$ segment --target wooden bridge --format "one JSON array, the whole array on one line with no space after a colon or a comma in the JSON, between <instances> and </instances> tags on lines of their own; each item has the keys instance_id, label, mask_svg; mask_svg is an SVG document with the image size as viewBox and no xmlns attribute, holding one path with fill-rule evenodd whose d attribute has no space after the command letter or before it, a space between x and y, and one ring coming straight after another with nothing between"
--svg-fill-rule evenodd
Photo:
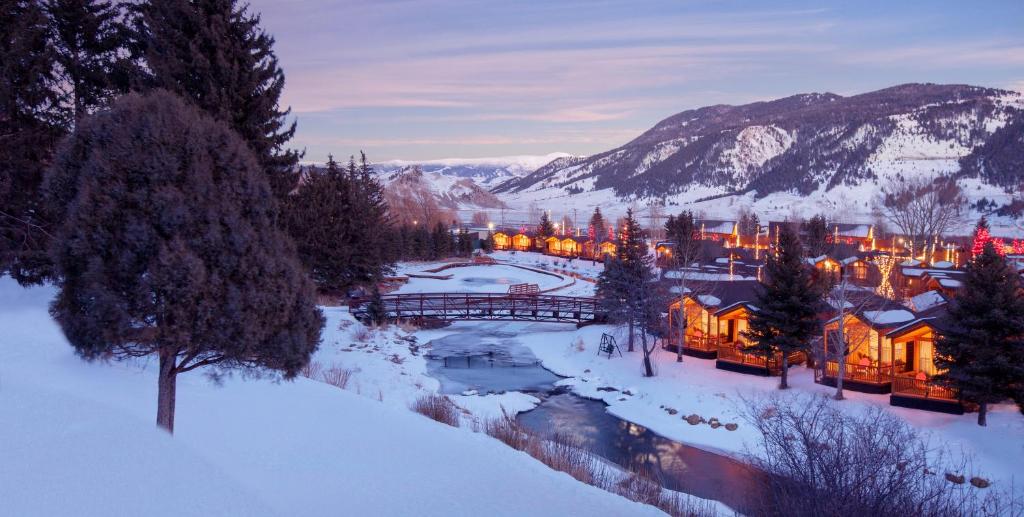
<instances>
[{"instance_id":1,"label":"wooden bridge","mask_svg":"<svg viewBox=\"0 0 1024 517\"><path fill-rule=\"evenodd\" d=\"M595 298L533 294L477 293L418 293L382 295L383 305L388 319L433 319L445 321L460 320L495 320L575 323L580 326L604 320L604 316L599 309ZM361 319L365 317L370 298L362 298L352 303L351 310L355 317Z\"/></svg>"}]
</instances>

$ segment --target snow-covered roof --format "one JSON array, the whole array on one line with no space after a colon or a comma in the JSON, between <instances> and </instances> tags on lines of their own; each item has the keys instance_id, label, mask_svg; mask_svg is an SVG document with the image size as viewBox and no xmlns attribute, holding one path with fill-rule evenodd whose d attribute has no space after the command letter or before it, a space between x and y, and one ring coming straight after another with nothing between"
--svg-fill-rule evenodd
<instances>
[{"instance_id":1,"label":"snow-covered roof","mask_svg":"<svg viewBox=\"0 0 1024 517\"><path fill-rule=\"evenodd\" d=\"M924 311L941 304L946 303L946 299L937 291L932 290L917 295L911 298L910 302L913 310L919 312Z\"/></svg>"},{"instance_id":2,"label":"snow-covered roof","mask_svg":"<svg viewBox=\"0 0 1024 517\"><path fill-rule=\"evenodd\" d=\"M947 261L939 261L932 264L933 269L934 268L941 269L950 269L954 267L954 263Z\"/></svg>"},{"instance_id":3,"label":"snow-covered roof","mask_svg":"<svg viewBox=\"0 0 1024 517\"><path fill-rule=\"evenodd\" d=\"M705 221L697 221L696 226L706 233L711 233L732 234L736 225L736 221L707 220Z\"/></svg>"},{"instance_id":4,"label":"snow-covered roof","mask_svg":"<svg viewBox=\"0 0 1024 517\"><path fill-rule=\"evenodd\" d=\"M722 303L721 299L711 295L698 295L697 298L703 305L710 306L717 306Z\"/></svg>"},{"instance_id":5,"label":"snow-covered roof","mask_svg":"<svg viewBox=\"0 0 1024 517\"><path fill-rule=\"evenodd\" d=\"M858 261L861 259L857 256L850 256L839 261L840 263L844 265L848 265Z\"/></svg>"},{"instance_id":6,"label":"snow-covered roof","mask_svg":"<svg viewBox=\"0 0 1024 517\"><path fill-rule=\"evenodd\" d=\"M900 266L910 266L908 267L918 266L922 264L923 263L919 260L915 259L908 259L900 263Z\"/></svg>"},{"instance_id":7,"label":"snow-covered roof","mask_svg":"<svg viewBox=\"0 0 1024 517\"><path fill-rule=\"evenodd\" d=\"M864 224L833 224L833 230L841 236L860 238L866 238L869 236L872 226Z\"/></svg>"},{"instance_id":8,"label":"snow-covered roof","mask_svg":"<svg viewBox=\"0 0 1024 517\"><path fill-rule=\"evenodd\" d=\"M951 288L959 288L964 284L959 280L948 278L942 278L937 280L942 287Z\"/></svg>"},{"instance_id":9,"label":"snow-covered roof","mask_svg":"<svg viewBox=\"0 0 1024 517\"><path fill-rule=\"evenodd\" d=\"M893 310L871 311L864 311L863 314L870 322L881 325L906 322L915 318L913 313L904 309L897 309Z\"/></svg>"}]
</instances>

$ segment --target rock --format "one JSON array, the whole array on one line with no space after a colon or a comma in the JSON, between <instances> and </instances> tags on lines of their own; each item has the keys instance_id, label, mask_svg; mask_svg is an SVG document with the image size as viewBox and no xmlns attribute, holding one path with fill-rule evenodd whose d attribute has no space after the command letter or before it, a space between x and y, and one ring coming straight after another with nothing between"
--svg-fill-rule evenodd
<instances>
[{"instance_id":1,"label":"rock","mask_svg":"<svg viewBox=\"0 0 1024 517\"><path fill-rule=\"evenodd\" d=\"M718 418L717 417L713 417L708 420L709 425L710 424L719 424L720 426L720 422Z\"/></svg>"},{"instance_id":2,"label":"rock","mask_svg":"<svg viewBox=\"0 0 1024 517\"><path fill-rule=\"evenodd\" d=\"M709 424L712 429L716 429L722 426L720 422L716 420L713 420L709 422Z\"/></svg>"},{"instance_id":3,"label":"rock","mask_svg":"<svg viewBox=\"0 0 1024 517\"><path fill-rule=\"evenodd\" d=\"M952 483L957 484L963 484L965 481L965 477L962 475L957 475L950 473L946 473L945 476L946 480Z\"/></svg>"},{"instance_id":4,"label":"rock","mask_svg":"<svg viewBox=\"0 0 1024 517\"><path fill-rule=\"evenodd\" d=\"M727 423L726 425L725 423L725 428L730 431L734 431L738 429L738 424L734 423Z\"/></svg>"},{"instance_id":5,"label":"rock","mask_svg":"<svg viewBox=\"0 0 1024 517\"><path fill-rule=\"evenodd\" d=\"M629 390L623 390L622 392L623 394L628 396L632 396L634 394Z\"/></svg>"},{"instance_id":6,"label":"rock","mask_svg":"<svg viewBox=\"0 0 1024 517\"><path fill-rule=\"evenodd\" d=\"M591 373L591 370L590 369L586 369L585 368L584 373Z\"/></svg>"},{"instance_id":7,"label":"rock","mask_svg":"<svg viewBox=\"0 0 1024 517\"><path fill-rule=\"evenodd\" d=\"M697 425L701 423L702 419L699 415L693 414L690 415L684 418L690 425Z\"/></svg>"},{"instance_id":8,"label":"rock","mask_svg":"<svg viewBox=\"0 0 1024 517\"><path fill-rule=\"evenodd\" d=\"M669 415L673 415L673 416L679 412L676 409L672 408L665 408Z\"/></svg>"},{"instance_id":9,"label":"rock","mask_svg":"<svg viewBox=\"0 0 1024 517\"><path fill-rule=\"evenodd\" d=\"M988 487L992 484L988 480L978 477L973 477L970 479L970 483L977 488L983 489Z\"/></svg>"},{"instance_id":10,"label":"rock","mask_svg":"<svg viewBox=\"0 0 1024 517\"><path fill-rule=\"evenodd\" d=\"M618 391L616 388L608 386L603 386L605 387L598 387L596 391L613 392Z\"/></svg>"}]
</instances>

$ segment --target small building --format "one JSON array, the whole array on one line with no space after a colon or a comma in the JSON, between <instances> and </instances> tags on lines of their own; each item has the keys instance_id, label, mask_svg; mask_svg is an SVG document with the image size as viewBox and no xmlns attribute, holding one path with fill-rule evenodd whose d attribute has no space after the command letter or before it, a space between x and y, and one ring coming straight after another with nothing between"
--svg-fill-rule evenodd
<instances>
[{"instance_id":1,"label":"small building","mask_svg":"<svg viewBox=\"0 0 1024 517\"><path fill-rule=\"evenodd\" d=\"M701 240L708 240L720 242L727 247L737 247L739 244L739 234L737 221L731 220L696 220L695 226Z\"/></svg>"},{"instance_id":2,"label":"small building","mask_svg":"<svg viewBox=\"0 0 1024 517\"><path fill-rule=\"evenodd\" d=\"M503 231L499 231L492 234L492 241L494 245L494 250L508 250L512 249L512 239L509 234Z\"/></svg>"},{"instance_id":3,"label":"small building","mask_svg":"<svg viewBox=\"0 0 1024 517\"><path fill-rule=\"evenodd\" d=\"M512 249L518 251L532 251L534 248L534 236L530 233L523 231L515 234L511 239Z\"/></svg>"},{"instance_id":4,"label":"small building","mask_svg":"<svg viewBox=\"0 0 1024 517\"><path fill-rule=\"evenodd\" d=\"M829 228L834 244L847 244L856 245L861 251L869 251L874 250L876 245L873 225L869 224L843 223L832 223Z\"/></svg>"},{"instance_id":5,"label":"small building","mask_svg":"<svg viewBox=\"0 0 1024 517\"><path fill-rule=\"evenodd\" d=\"M886 337L891 340L895 361L899 368L894 373L890 401L890 405L956 414L963 414L964 407L956 390L936 384L933 379L940 372L934 363L935 353L935 341L944 325L948 315L945 304L940 304L929 310L925 311L916 319L890 331Z\"/></svg>"}]
</instances>

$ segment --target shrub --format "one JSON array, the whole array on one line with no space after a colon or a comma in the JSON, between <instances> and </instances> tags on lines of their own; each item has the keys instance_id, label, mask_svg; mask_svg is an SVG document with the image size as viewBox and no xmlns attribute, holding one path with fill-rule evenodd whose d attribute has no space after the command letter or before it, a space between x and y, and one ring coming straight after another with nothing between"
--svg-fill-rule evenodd
<instances>
[{"instance_id":1,"label":"shrub","mask_svg":"<svg viewBox=\"0 0 1024 517\"><path fill-rule=\"evenodd\" d=\"M354 371L354 370L333 365L332 367L323 372L322 377L324 382L345 390Z\"/></svg>"},{"instance_id":2,"label":"shrub","mask_svg":"<svg viewBox=\"0 0 1024 517\"><path fill-rule=\"evenodd\" d=\"M856 414L843 414L825 395L781 397L774 395L760 400L746 401L746 418L760 433L760 449L748 460L764 473L751 505L762 515L814 516L821 515L924 516L1021 514L1020 500L1004 494L982 494L970 485L950 483L949 478L962 482L967 459L953 456L944 450L930 447L911 426L882 408L874 406ZM950 472L945 477L937 472Z\"/></svg>"},{"instance_id":3,"label":"shrub","mask_svg":"<svg viewBox=\"0 0 1024 517\"><path fill-rule=\"evenodd\" d=\"M446 396L437 394L429 394L421 397L415 401L412 407L413 410L436 421L455 427L459 427L460 423L459 410Z\"/></svg>"},{"instance_id":4,"label":"shrub","mask_svg":"<svg viewBox=\"0 0 1024 517\"><path fill-rule=\"evenodd\" d=\"M300 374L302 376L311 379L316 380L320 377L322 369L322 365L319 361L311 360L301 369Z\"/></svg>"}]
</instances>

